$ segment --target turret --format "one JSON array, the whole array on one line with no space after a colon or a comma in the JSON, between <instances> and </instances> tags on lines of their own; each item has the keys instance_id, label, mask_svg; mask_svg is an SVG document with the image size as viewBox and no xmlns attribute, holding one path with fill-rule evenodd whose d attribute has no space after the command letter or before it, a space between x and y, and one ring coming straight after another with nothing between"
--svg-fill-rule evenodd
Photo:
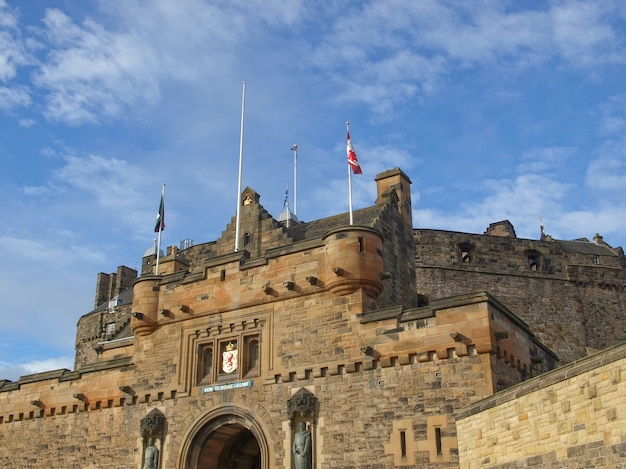
<instances>
[{"instance_id":1,"label":"turret","mask_svg":"<svg viewBox=\"0 0 626 469\"><path fill-rule=\"evenodd\" d=\"M337 295L350 294L361 287L368 296L376 298L383 290L382 279L383 275L382 236L380 232L372 228L361 226L350 225L331 230L323 237L326 247L326 269L325 273L326 283L330 291Z\"/></svg>"},{"instance_id":2,"label":"turret","mask_svg":"<svg viewBox=\"0 0 626 469\"><path fill-rule=\"evenodd\" d=\"M159 303L159 299L161 276L141 276L135 283L133 289L133 300L131 326L136 336L143 336L151 334L157 327Z\"/></svg>"}]
</instances>

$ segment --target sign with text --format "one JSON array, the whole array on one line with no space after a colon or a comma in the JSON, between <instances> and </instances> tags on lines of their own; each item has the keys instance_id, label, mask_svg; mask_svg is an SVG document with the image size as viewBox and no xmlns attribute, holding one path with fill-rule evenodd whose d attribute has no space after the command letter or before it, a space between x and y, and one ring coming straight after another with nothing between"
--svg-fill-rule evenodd
<instances>
[{"instance_id":1,"label":"sign with text","mask_svg":"<svg viewBox=\"0 0 626 469\"><path fill-rule=\"evenodd\" d=\"M250 380L232 383L218 385L206 386L201 389L202 394L222 391L234 389L244 388L251 387L253 383L251 379Z\"/></svg>"}]
</instances>

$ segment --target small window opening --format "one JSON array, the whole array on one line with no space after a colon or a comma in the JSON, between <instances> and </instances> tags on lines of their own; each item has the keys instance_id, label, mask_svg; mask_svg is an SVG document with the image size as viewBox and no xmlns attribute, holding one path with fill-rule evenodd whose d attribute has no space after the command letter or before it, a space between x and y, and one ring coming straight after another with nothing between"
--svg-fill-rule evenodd
<instances>
[{"instance_id":1,"label":"small window opening","mask_svg":"<svg viewBox=\"0 0 626 469\"><path fill-rule=\"evenodd\" d=\"M253 339L249 342L248 349L248 371L253 371L258 368L259 356L259 342L257 339Z\"/></svg>"},{"instance_id":2,"label":"small window opening","mask_svg":"<svg viewBox=\"0 0 626 469\"><path fill-rule=\"evenodd\" d=\"M359 252L363 252L365 251L364 246L364 241L362 237L358 237L359 248Z\"/></svg>"},{"instance_id":3,"label":"small window opening","mask_svg":"<svg viewBox=\"0 0 626 469\"><path fill-rule=\"evenodd\" d=\"M463 242L458 245L458 249L457 254L461 263L471 263L475 261L475 247L471 243L467 242Z\"/></svg>"},{"instance_id":4,"label":"small window opening","mask_svg":"<svg viewBox=\"0 0 626 469\"><path fill-rule=\"evenodd\" d=\"M213 347L209 346L206 346L201 349L198 373L198 382L205 380L212 380L213 362Z\"/></svg>"},{"instance_id":5,"label":"small window opening","mask_svg":"<svg viewBox=\"0 0 626 469\"><path fill-rule=\"evenodd\" d=\"M537 271L539 268L539 261L538 257L534 256L529 256L528 258L529 266L532 271Z\"/></svg>"},{"instance_id":6,"label":"small window opening","mask_svg":"<svg viewBox=\"0 0 626 469\"><path fill-rule=\"evenodd\" d=\"M226 273L224 269L223 268L220 272L220 281L225 281Z\"/></svg>"},{"instance_id":7,"label":"small window opening","mask_svg":"<svg viewBox=\"0 0 626 469\"><path fill-rule=\"evenodd\" d=\"M601 262L600 261L599 257L594 255L593 258L593 263L597 265Z\"/></svg>"},{"instance_id":8,"label":"small window opening","mask_svg":"<svg viewBox=\"0 0 626 469\"><path fill-rule=\"evenodd\" d=\"M249 244L250 244L251 238L251 236L249 232L246 232L243 237L243 245L246 246Z\"/></svg>"},{"instance_id":9,"label":"small window opening","mask_svg":"<svg viewBox=\"0 0 626 469\"><path fill-rule=\"evenodd\" d=\"M406 437L406 433L404 430L400 431L400 439L401 455L404 459L407 455Z\"/></svg>"},{"instance_id":10,"label":"small window opening","mask_svg":"<svg viewBox=\"0 0 626 469\"><path fill-rule=\"evenodd\" d=\"M435 437L436 449L437 455L442 455L442 445L441 428L436 426L435 431Z\"/></svg>"}]
</instances>

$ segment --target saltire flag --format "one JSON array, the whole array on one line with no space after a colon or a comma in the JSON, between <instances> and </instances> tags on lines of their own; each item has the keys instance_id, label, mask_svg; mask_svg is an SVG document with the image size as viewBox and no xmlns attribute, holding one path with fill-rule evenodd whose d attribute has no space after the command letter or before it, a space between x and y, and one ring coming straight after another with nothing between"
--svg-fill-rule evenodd
<instances>
[{"instance_id":1,"label":"saltire flag","mask_svg":"<svg viewBox=\"0 0 626 469\"><path fill-rule=\"evenodd\" d=\"M363 174L358 162L357 156L353 148L350 137L349 130L347 133L347 156L348 162L354 174Z\"/></svg>"},{"instance_id":2,"label":"saltire flag","mask_svg":"<svg viewBox=\"0 0 626 469\"><path fill-rule=\"evenodd\" d=\"M161 232L164 228L165 230L164 213L164 194L162 193L158 212L156 218L155 226L154 231L156 233Z\"/></svg>"},{"instance_id":3,"label":"saltire flag","mask_svg":"<svg viewBox=\"0 0 626 469\"><path fill-rule=\"evenodd\" d=\"M285 192L283 208L284 209L286 208L288 200L288 187L287 187Z\"/></svg>"}]
</instances>

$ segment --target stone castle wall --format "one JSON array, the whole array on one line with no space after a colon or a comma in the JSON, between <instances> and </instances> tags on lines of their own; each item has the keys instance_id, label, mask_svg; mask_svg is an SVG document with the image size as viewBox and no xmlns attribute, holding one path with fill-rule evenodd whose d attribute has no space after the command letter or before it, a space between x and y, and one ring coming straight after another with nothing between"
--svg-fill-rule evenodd
<instances>
[{"instance_id":1,"label":"stone castle wall","mask_svg":"<svg viewBox=\"0 0 626 469\"><path fill-rule=\"evenodd\" d=\"M461 469L529 467L540 469L550 469L556 467L592 467L600 469L618 468L626 466L626 428L623 423L626 409L626 396L624 392L624 380L626 376L626 345L621 345L555 370L550 373L508 389L462 411L457 420Z\"/></svg>"},{"instance_id":2,"label":"stone castle wall","mask_svg":"<svg viewBox=\"0 0 626 469\"><path fill-rule=\"evenodd\" d=\"M121 393L116 386L118 382L136 382L129 378L133 370L84 375L80 381L60 382L56 379L40 381L40 392L26 385L13 397L23 399L26 393L39 394L42 401L49 401L42 388L83 387L108 389L109 393L103 400L86 405L69 395L65 396L66 406L57 407L53 416L47 408L42 418L34 405L35 415L15 416L12 422L2 421L0 465L17 469L40 467L74 469L128 469L141 467L143 443L140 430L141 422L154 408L158 409L167 418L167 434L164 442L158 442L162 452L162 468L179 467L180 450L189 436L189 429L203 416L227 402L233 412L254 415L262 427L271 449L267 455L270 468L289 467L291 430L286 402L303 386L319 399L319 412L313 425L317 467L386 467L419 465L426 468L458 466L453 410L460 403L476 401L475 387L484 381L482 357L477 356L467 360L455 359L332 374L327 376L267 384L256 383L249 388L188 396L166 393L144 394L134 399ZM401 457L400 431L406 431L408 445L405 456ZM432 435L435 427L442 429L440 452ZM24 435L37 435L35 440Z\"/></svg>"},{"instance_id":3,"label":"stone castle wall","mask_svg":"<svg viewBox=\"0 0 626 469\"><path fill-rule=\"evenodd\" d=\"M84 366L82 371L65 371L28 377L2 387L0 394L0 464L11 467L89 468L141 468L143 449L141 422L156 408L167 418L165 438L158 443L162 453L162 467L183 467L180 456L193 428L214 411L225 408L236 415L253 416L266 437L268 468L290 467L290 442L294 424L287 412L288 400L303 386L320 402L311 421L315 437L317 468L354 467L458 467L454 412L493 393L494 326L520 338L509 348L502 342L503 357L518 357L506 364L515 383L521 379L517 362L529 363L534 342L523 328L516 327L517 320L481 294L473 299L406 311L399 328L395 311L359 313L368 297L360 290L346 296L329 295L324 291L301 299L284 290L273 304L259 304L231 311L183 311L167 316L160 314L161 325L149 334L135 336L133 354ZM215 372L207 379L199 373L202 345L239 341L240 345L250 336L261 338L260 367L245 369L245 349L241 346L242 374L225 377ZM165 282L159 289L171 306L191 297L181 282L178 289ZM251 387L203 393L207 386L252 380ZM206 285L198 290L199 297L217 298ZM24 436L33 432L39 436L35 444ZM255 277L255 269L248 269L248 277Z\"/></svg>"},{"instance_id":4,"label":"stone castle wall","mask_svg":"<svg viewBox=\"0 0 626 469\"><path fill-rule=\"evenodd\" d=\"M420 229L415 231L417 282L418 292L432 300L482 290L488 291L531 326L538 339L554 351L564 363L587 355L587 348L602 349L626 339L626 327L623 316L626 306L625 288L626 278L622 264L623 256L604 246L583 241L569 242L530 240L517 238ZM533 258L538 263L534 270L529 263Z\"/></svg>"},{"instance_id":5,"label":"stone castle wall","mask_svg":"<svg viewBox=\"0 0 626 469\"><path fill-rule=\"evenodd\" d=\"M306 418L314 435L314 468L328 468L459 467L456 416L494 393L555 367L556 356L535 338L543 339L568 361L584 354L586 347L622 337L623 259L610 249L588 243L573 245L516 239L511 225L493 224L489 236L412 229L409 180L397 169L378 177L378 205L355 212L355 225L348 226L346 214L285 229L258 204L259 196L250 189L243 190L241 249L234 253L234 218L217 241L183 250L169 249L155 273L152 259L145 257L141 276L133 285L132 306L110 312L98 308L79 320L76 371L64 370L22 377L17 383L0 381L0 463L7 467L140 468L148 435L143 423L157 409L167 422L156 441L161 453L161 468L188 467L185 459L196 442L207 459L215 455L210 447L246 427L259 444L262 468L291 468L291 443L296 423ZM289 400L305 389L317 400L308 415L290 416ZM99 277L98 296L110 287L112 278ZM204 441L213 422L220 426L216 440ZM112 317L117 330L107 339L105 326ZM416 308L418 292L430 301ZM608 316L616 319L611 332L605 325ZM237 362L236 370L227 371L223 364ZM463 455L475 456L465 443Z\"/></svg>"}]
</instances>

